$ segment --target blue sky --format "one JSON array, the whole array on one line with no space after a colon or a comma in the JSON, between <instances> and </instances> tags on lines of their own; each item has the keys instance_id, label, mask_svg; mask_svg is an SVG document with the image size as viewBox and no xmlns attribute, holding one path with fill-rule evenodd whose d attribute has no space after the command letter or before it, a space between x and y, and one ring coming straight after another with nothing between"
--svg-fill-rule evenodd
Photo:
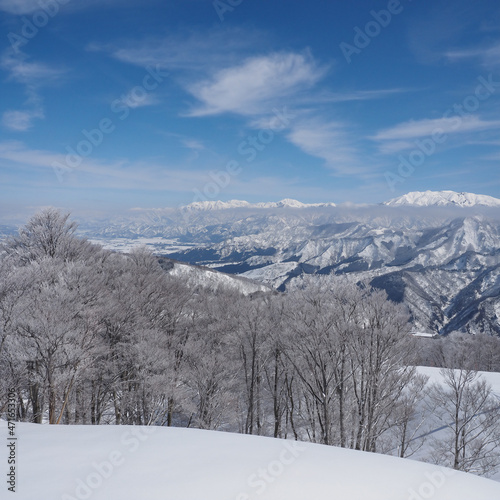
<instances>
[{"instance_id":1,"label":"blue sky","mask_svg":"<svg viewBox=\"0 0 500 500\"><path fill-rule=\"evenodd\" d=\"M77 213L120 212L133 208L177 206L206 199L268 201L290 197L305 202L380 202L411 191L448 189L500 196L500 5L497 0L415 1L407 0L306 2L285 0L0 0L0 131L0 220L51 204Z\"/></svg>"}]
</instances>

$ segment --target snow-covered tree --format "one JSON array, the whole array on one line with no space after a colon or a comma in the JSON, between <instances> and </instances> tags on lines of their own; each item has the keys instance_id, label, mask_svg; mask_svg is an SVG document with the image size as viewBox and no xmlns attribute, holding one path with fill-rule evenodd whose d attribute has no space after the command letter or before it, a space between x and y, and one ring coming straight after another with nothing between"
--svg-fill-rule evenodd
<instances>
[{"instance_id":1,"label":"snow-covered tree","mask_svg":"<svg viewBox=\"0 0 500 500\"><path fill-rule=\"evenodd\" d=\"M457 369L447 368L441 370L443 381L432 386L430 397L439 418L447 427L434 440L431 460L436 463L467 472L472 472L479 475L489 475L496 471L500 463L500 402L493 396L491 387L478 372L468 369Z\"/></svg>"}]
</instances>

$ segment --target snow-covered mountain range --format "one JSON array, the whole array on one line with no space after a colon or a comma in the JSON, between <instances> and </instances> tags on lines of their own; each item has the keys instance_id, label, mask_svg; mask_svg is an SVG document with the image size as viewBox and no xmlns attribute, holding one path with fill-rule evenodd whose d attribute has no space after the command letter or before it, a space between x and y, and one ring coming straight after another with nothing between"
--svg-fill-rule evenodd
<instances>
[{"instance_id":1,"label":"snow-covered mountain range","mask_svg":"<svg viewBox=\"0 0 500 500\"><path fill-rule=\"evenodd\" d=\"M205 266L215 270L243 276L283 291L304 274L332 274L354 280L366 280L374 286L385 289L391 299L405 302L410 309L415 328L419 331L446 333L456 330L475 332L500 333L500 200L487 196L447 191L429 192L414 192L379 205L302 204L293 200L253 204L241 201L219 202L199 202L177 209L136 210L133 215L110 221L81 221L79 233L118 251L127 251L132 247L145 244L158 254L188 263ZM200 277L214 279L201 272Z\"/></svg>"},{"instance_id":2,"label":"snow-covered mountain range","mask_svg":"<svg viewBox=\"0 0 500 500\"><path fill-rule=\"evenodd\" d=\"M298 277L305 274L328 274L343 275L357 281L366 280L375 286L386 290L392 300L405 302L411 310L415 327L425 331L448 333L455 330L477 332L500 333L500 327L497 319L500 315L500 214L462 213L464 209L446 210L440 215L429 209L424 213L412 207L391 213L392 209L382 206L379 211L356 210L331 214L316 211L306 214L302 212L284 215L248 216L211 225L209 236L202 231L197 233L198 239L213 238L189 249L173 254L175 258L210 266L221 271L239 274L284 290Z\"/></svg>"},{"instance_id":3,"label":"snow-covered mountain range","mask_svg":"<svg viewBox=\"0 0 500 500\"><path fill-rule=\"evenodd\" d=\"M473 207L477 206L492 207L500 207L500 199L490 196L464 192L456 192L447 190L441 191L432 191L428 190L423 192L415 191L382 203L387 206L421 206L430 207L434 206L463 207ZM334 207L338 205L332 202L307 204L293 199L284 199L277 202L269 202L251 203L241 200L231 200L226 202L220 201L204 201L194 202L188 205L181 207L181 211L194 211L217 210L241 208L259 208L263 209L282 208Z\"/></svg>"},{"instance_id":4,"label":"snow-covered mountain range","mask_svg":"<svg viewBox=\"0 0 500 500\"><path fill-rule=\"evenodd\" d=\"M427 191L423 192L412 192L386 202L384 204L390 206L447 206L470 207L477 206L500 207L500 199L485 195L479 195L472 193L448 191Z\"/></svg>"},{"instance_id":5,"label":"snow-covered mountain range","mask_svg":"<svg viewBox=\"0 0 500 500\"><path fill-rule=\"evenodd\" d=\"M319 207L332 207L336 206L335 203L324 203L306 204L293 199L284 199L277 202L271 202L251 203L241 200L231 200L227 202L219 201L208 201L194 202L188 205L181 207L181 211L193 211L216 210L220 210L240 208L259 208L263 209L276 208L296 208Z\"/></svg>"}]
</instances>

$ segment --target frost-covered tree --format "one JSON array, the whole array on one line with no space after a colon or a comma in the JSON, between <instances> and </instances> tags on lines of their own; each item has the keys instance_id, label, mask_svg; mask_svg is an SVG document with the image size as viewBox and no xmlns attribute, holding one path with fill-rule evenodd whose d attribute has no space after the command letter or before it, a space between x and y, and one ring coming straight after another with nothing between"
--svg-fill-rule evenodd
<instances>
[{"instance_id":1,"label":"frost-covered tree","mask_svg":"<svg viewBox=\"0 0 500 500\"><path fill-rule=\"evenodd\" d=\"M203 294L198 297L197 306L198 313L191 337L185 348L185 352L187 365L186 382L191 391L192 412L189 421L189 425L205 429L233 429L237 416L237 395L235 391L239 364L235 356L231 355L232 351L230 343L234 328L234 320L231 314L232 309L230 304L233 299L232 294L218 292L214 294Z\"/></svg>"},{"instance_id":2,"label":"frost-covered tree","mask_svg":"<svg viewBox=\"0 0 500 500\"><path fill-rule=\"evenodd\" d=\"M92 361L95 352L98 348L97 335L97 319L93 313L93 301L98 293L96 289L94 299L88 294L82 293L82 289L89 274L85 264L78 263L62 264L56 259L45 259L29 264L30 278L30 288L20 299L19 308L23 312L16 318L8 343L8 348L13 359L18 361L18 370L24 373L28 386L29 398L32 404L34 421L41 421L41 409L40 400L46 401L49 423L60 423L72 391L85 369Z\"/></svg>"},{"instance_id":3,"label":"frost-covered tree","mask_svg":"<svg viewBox=\"0 0 500 500\"><path fill-rule=\"evenodd\" d=\"M412 452L408 444L414 432L415 402L410 393L415 387L411 339L408 333L408 317L402 307L388 301L384 294L330 275L306 278L286 294L262 293L248 296L177 275L165 259L159 259L142 247L127 254L112 253L75 236L75 224L65 215L51 208L34 216L3 248L0 258L0 373L4 377L0 389L15 386L19 394L19 417L34 422L195 426L208 429L229 429L247 433L287 437L374 451L389 439L398 439L403 455Z\"/></svg>"},{"instance_id":4,"label":"frost-covered tree","mask_svg":"<svg viewBox=\"0 0 500 500\"><path fill-rule=\"evenodd\" d=\"M45 257L52 258L58 258L66 260L75 260L84 256L86 252L96 247L84 240L74 235L77 225L74 221L69 220L70 214L64 214L54 208L47 208L36 214L19 230L19 234L8 239L3 249L7 254L15 257L20 263L25 264L33 261L37 261Z\"/></svg>"},{"instance_id":5,"label":"frost-covered tree","mask_svg":"<svg viewBox=\"0 0 500 500\"><path fill-rule=\"evenodd\" d=\"M386 436L384 436L385 446L381 451L390 454L394 453L401 458L411 457L421 450L425 443L425 437L421 437L424 432L426 422L429 420L429 409L425 404L427 392L427 384L429 377L417 373L409 382L396 402L390 413L390 426Z\"/></svg>"},{"instance_id":6,"label":"frost-covered tree","mask_svg":"<svg viewBox=\"0 0 500 500\"><path fill-rule=\"evenodd\" d=\"M430 398L439 418L447 427L434 439L433 446L432 461L455 469L480 475L489 475L496 471L500 461L500 402L493 396L491 387L478 372L468 369L454 369L448 368L441 370L442 382L434 384L430 393Z\"/></svg>"},{"instance_id":7,"label":"frost-covered tree","mask_svg":"<svg viewBox=\"0 0 500 500\"><path fill-rule=\"evenodd\" d=\"M391 426L389 417L393 408L414 375L414 368L408 365L412 349L412 340L409 335L408 316L402 306L390 303L384 293L326 277L309 283L305 280L303 289L297 291L291 299L289 317L285 337L285 350L288 360L293 366L303 393L303 401L299 400L309 438L327 444L334 444L375 452L377 439Z\"/></svg>"},{"instance_id":8,"label":"frost-covered tree","mask_svg":"<svg viewBox=\"0 0 500 500\"><path fill-rule=\"evenodd\" d=\"M409 318L407 312L403 306L388 301L385 292L368 290L362 290L360 327L348 338L349 354L352 372L353 390L356 410L354 414L355 435L351 436L351 447L367 451L376 451L376 441L390 426L390 414L415 374L415 369L412 365L413 341L409 334Z\"/></svg>"}]
</instances>

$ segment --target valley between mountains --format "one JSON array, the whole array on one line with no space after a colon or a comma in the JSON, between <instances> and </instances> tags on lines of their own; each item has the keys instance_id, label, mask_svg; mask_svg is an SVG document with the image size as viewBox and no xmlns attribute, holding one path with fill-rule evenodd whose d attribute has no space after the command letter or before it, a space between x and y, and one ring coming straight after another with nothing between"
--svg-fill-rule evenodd
<instances>
[{"instance_id":1,"label":"valley between mountains","mask_svg":"<svg viewBox=\"0 0 500 500\"><path fill-rule=\"evenodd\" d=\"M384 289L393 301L405 303L410 309L414 330L443 334L458 331L474 333L500 334L500 200L487 196L448 191L434 192L429 191L411 193L379 205L359 205L326 203L309 205L293 200L253 204L238 200L226 202L204 201L175 209L137 210L132 217L124 217L118 221L82 221L79 231L90 239L110 248L124 251L144 243L157 254L171 259L252 280L246 282L251 291L259 290L262 284L282 292L296 285L300 276L333 274L342 279L367 282L377 288ZM209 270L198 271L198 279L205 279ZM210 279L218 281L211 272ZM222 274L221 281L229 279Z\"/></svg>"}]
</instances>

